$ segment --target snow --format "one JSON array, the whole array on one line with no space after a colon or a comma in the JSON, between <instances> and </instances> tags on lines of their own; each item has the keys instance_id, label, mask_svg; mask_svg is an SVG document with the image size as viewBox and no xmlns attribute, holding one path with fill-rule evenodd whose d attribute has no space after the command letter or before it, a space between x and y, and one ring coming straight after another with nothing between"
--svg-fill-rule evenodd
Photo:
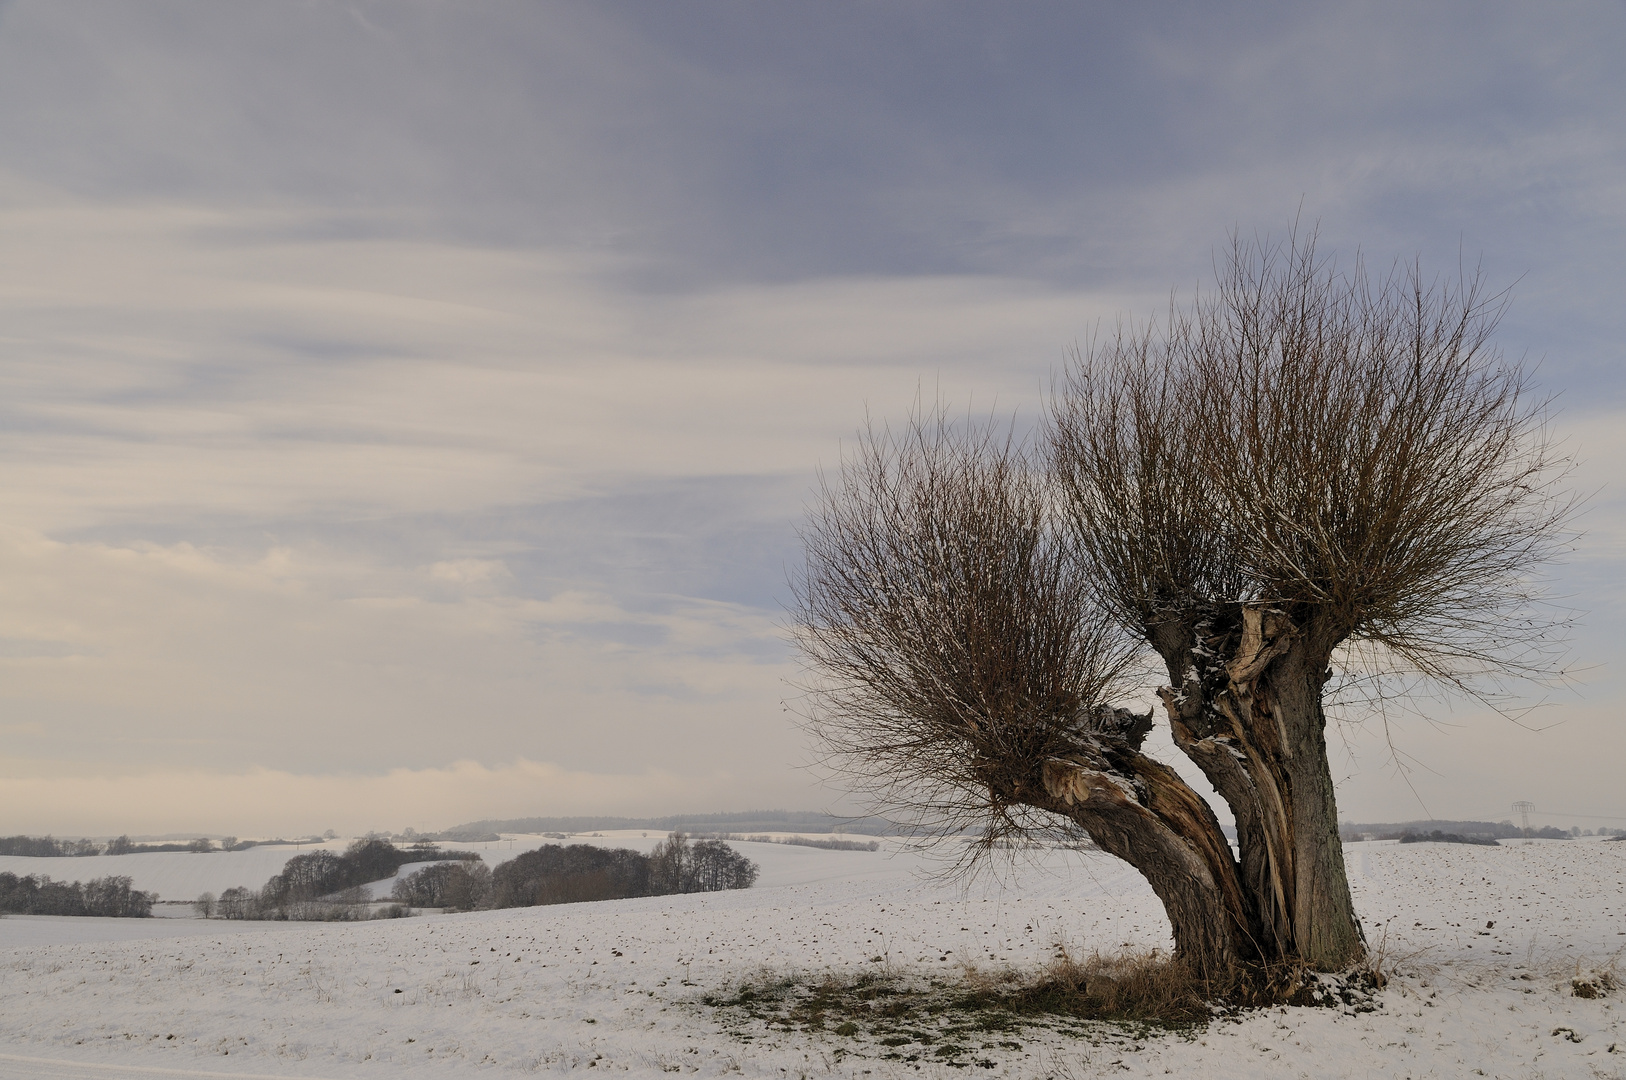
<instances>
[{"instance_id":1,"label":"snow","mask_svg":"<svg viewBox=\"0 0 1626 1080\"><path fill-rule=\"evenodd\" d=\"M337 839L319 844L260 846L232 852L165 852L102 856L43 858L0 855L0 871L23 875L44 875L60 881L83 881L106 876L128 876L134 888L153 893L166 903L190 902L206 891L217 896L228 888L243 886L258 890L294 856L320 850L342 853L354 840ZM664 833L641 830L626 830L560 839L539 834L504 834L502 841L440 844L443 848L476 852L493 868L525 852L547 844L583 843L636 849L647 853L666 838ZM802 874L845 873L852 863L849 852L822 852L839 857L833 860L779 855L784 850L806 852L820 849L791 848L787 845L733 841L734 845L776 873L790 873L776 884L794 884ZM387 898L395 880L431 865L431 861L405 864L394 877L365 885L377 899ZM812 834L774 833L766 835L779 839Z\"/></svg>"},{"instance_id":2,"label":"snow","mask_svg":"<svg viewBox=\"0 0 1626 1080\"><path fill-rule=\"evenodd\" d=\"M0 873L43 875L62 881L86 880L113 875L130 876L133 887L154 894L167 903L191 902L205 891L216 895L238 885L258 890L294 856L322 849L341 854L353 840L338 839L319 844L263 846L232 852L166 852L103 856L46 858L0 856ZM730 841L764 867L764 884L794 884L827 876L866 871L852 855L864 855L871 864L867 872L895 873L896 866L878 858L876 853L833 852L789 845ZM525 852L547 844L582 843L650 851L665 839L665 833L628 830L569 837L565 840L538 834L504 834L504 840L468 844L446 843L440 847L477 853L493 868ZM375 899L387 899L395 881L432 864L427 861L405 864L395 876L364 885ZM768 833L777 840L813 834Z\"/></svg>"},{"instance_id":3,"label":"snow","mask_svg":"<svg viewBox=\"0 0 1626 1080\"><path fill-rule=\"evenodd\" d=\"M826 1032L748 1030L699 999L763 971L809 976L879 970L953 976L963 967L1037 969L1063 940L1075 952L1169 946L1167 926L1156 901L1134 873L1104 854L1046 849L996 882L966 888L924 875L937 865L889 840L879 853L736 842L763 870L754 890L345 924L274 924L165 920L0 918L0 1077L226 1076L359 1077L510 1075L592 1068L641 1076L672 1073L761 1077L964 1075L946 1065L883 1060L881 1047ZM1352 844L1345 850L1358 908L1390 979L1376 1012L1277 1008L1217 1022L1190 1037L1102 1028L1094 1039L1033 1030L976 1054L993 1065L977 1075L1263 1078L1413 1076L1626 1077L1625 994L1587 1001L1568 992L1577 971L1619 965L1626 942L1626 844L1577 840L1492 846ZM591 842L642 847L661 838L614 833ZM494 863L534 844L518 838L483 852Z\"/></svg>"},{"instance_id":4,"label":"snow","mask_svg":"<svg viewBox=\"0 0 1626 1080\"><path fill-rule=\"evenodd\" d=\"M0 855L0 871L19 875L46 875L60 881L86 881L107 876L129 876L135 889L157 894L168 901L191 901L204 892L218 893L239 885L258 890L294 856L322 849L341 853L350 841L338 840L320 844L258 846L233 852L163 852L75 857L43 858Z\"/></svg>"}]
</instances>

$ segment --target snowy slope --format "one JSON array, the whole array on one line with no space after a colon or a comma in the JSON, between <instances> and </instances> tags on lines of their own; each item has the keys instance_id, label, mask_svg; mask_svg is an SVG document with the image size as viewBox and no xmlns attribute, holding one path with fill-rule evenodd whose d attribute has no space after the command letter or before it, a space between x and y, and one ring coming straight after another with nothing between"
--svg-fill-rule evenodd
<instances>
[{"instance_id":1,"label":"snowy slope","mask_svg":"<svg viewBox=\"0 0 1626 1080\"><path fill-rule=\"evenodd\" d=\"M191 901L205 891L217 894L228 888L239 886L259 889L294 856L320 849L342 852L350 840L337 840L320 845L252 847L241 851L200 853L182 852L139 853L122 855L51 858L0 856L0 871L19 875L45 875L60 881L82 881L114 875L131 877L133 888L157 893L163 901Z\"/></svg>"},{"instance_id":2,"label":"snowy slope","mask_svg":"<svg viewBox=\"0 0 1626 1080\"><path fill-rule=\"evenodd\" d=\"M51 876L55 880L80 881L112 875L130 876L134 888L155 893L164 901L192 901L205 891L215 894L239 885L258 890L294 856L321 849L341 853L353 840L339 839L319 845L254 847L242 851L201 853L171 852L104 856L45 858L0 856L0 872ZM790 884L836 877L896 872L884 853L826 851L814 848L736 841L731 844L763 867L762 884ZM524 852L548 844L584 843L607 847L623 847L648 852L665 839L664 834L630 830L561 840L538 835L509 834L501 841L441 846L478 853L493 868ZM370 885L373 896L388 897L393 878ZM396 877L413 873L428 863L404 865Z\"/></svg>"},{"instance_id":3,"label":"snowy slope","mask_svg":"<svg viewBox=\"0 0 1626 1080\"><path fill-rule=\"evenodd\" d=\"M907 852L832 852L775 845L739 845L763 865L763 884L746 891L349 924L185 924L192 934L119 941L97 937L111 920L0 920L0 1076L119 1075L93 1066L306 1077L505 1075L593 1068L645 1076L672 1072L761 1077L964 1075L944 1066L834 1053L855 1043L830 1033L755 1029L749 1041L697 998L756 972L958 972L962 966L1036 968L1062 939L1075 951L1168 945L1167 925L1146 887L1107 856L1051 851L998 886L963 890L920 877L922 858ZM1393 976L1379 1012L1354 1016L1323 1009L1274 1010L1215 1025L1197 1036L1103 1037L1094 1042L1036 1031L981 1051L998 1076L1200 1076L1221 1078L1444 1076L1607 1077L1626 1075L1622 998L1582 1001L1567 992L1578 966L1619 963L1626 940L1626 845L1573 841L1485 848L1357 843L1346 851L1361 913ZM71 1073L23 1059L63 1061Z\"/></svg>"}]
</instances>

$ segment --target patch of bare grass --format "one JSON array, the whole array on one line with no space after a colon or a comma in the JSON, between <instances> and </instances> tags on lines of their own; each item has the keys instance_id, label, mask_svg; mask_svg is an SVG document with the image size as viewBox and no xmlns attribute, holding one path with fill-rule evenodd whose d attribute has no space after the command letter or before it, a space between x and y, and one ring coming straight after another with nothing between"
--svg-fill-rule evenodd
<instances>
[{"instance_id":1,"label":"patch of bare grass","mask_svg":"<svg viewBox=\"0 0 1626 1080\"><path fill-rule=\"evenodd\" d=\"M727 1015L734 1035L746 1042L793 1032L816 1033L842 1041L834 1052L910 1063L927 1060L943 1065L992 1067L992 1058L1021 1052L1024 1029L1057 1030L1093 1042L1132 1042L1163 1032L1194 1034L1216 1014L1209 986L1192 977L1188 969L1155 952L1075 959L1060 949L1054 962L1030 976L1009 969L987 970L967 967L956 979L871 971L849 976L828 974L814 981L765 971L745 979L725 993L707 996L702 1003Z\"/></svg>"},{"instance_id":2,"label":"patch of bare grass","mask_svg":"<svg viewBox=\"0 0 1626 1080\"><path fill-rule=\"evenodd\" d=\"M1060 945L1053 960L1037 972L967 967L954 978L904 974L886 970L847 975L827 974L815 980L765 971L743 980L726 992L707 996L702 1003L725 1014L735 1037L748 1041L802 1031L843 1040L833 1053L910 1062L928 1060L952 1066L991 1065L991 1058L1021 1051L1024 1030L1056 1031L1097 1044L1134 1042L1158 1035L1196 1037L1212 1020L1257 1006L1291 1004L1370 1010L1378 981L1367 972L1335 977L1292 971L1272 972L1245 983L1216 984L1159 951L1074 956Z\"/></svg>"},{"instance_id":3,"label":"patch of bare grass","mask_svg":"<svg viewBox=\"0 0 1626 1080\"><path fill-rule=\"evenodd\" d=\"M1187 966L1157 951L1109 955L1097 952L1079 959L1060 947L1055 958L1035 976L1026 979L1014 972L983 973L974 970L966 972L966 988L954 1002L960 1008L1008 1013L1015 1017L1055 1016L1112 1023L1182 1028L1207 1022L1213 1015L1215 1004L1230 997L1232 986L1217 986L1196 976Z\"/></svg>"}]
</instances>

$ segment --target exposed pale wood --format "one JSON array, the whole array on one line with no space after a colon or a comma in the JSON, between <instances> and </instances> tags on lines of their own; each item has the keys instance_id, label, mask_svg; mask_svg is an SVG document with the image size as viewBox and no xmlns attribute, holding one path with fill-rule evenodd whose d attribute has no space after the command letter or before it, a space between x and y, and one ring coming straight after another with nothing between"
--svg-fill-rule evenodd
<instances>
[{"instance_id":1,"label":"exposed pale wood","mask_svg":"<svg viewBox=\"0 0 1626 1080\"><path fill-rule=\"evenodd\" d=\"M1337 832L1334 794L1327 766L1320 692L1327 657L1311 654L1313 642L1283 610L1265 605L1228 605L1193 613L1181 630L1165 627L1158 637L1171 678L1181 675L1179 692L1167 687L1160 691L1177 747L1195 762L1236 815L1239 837L1240 877L1252 897L1272 960L1301 961L1315 968L1338 969L1357 962L1364 954L1364 937L1349 894Z\"/></svg>"}]
</instances>

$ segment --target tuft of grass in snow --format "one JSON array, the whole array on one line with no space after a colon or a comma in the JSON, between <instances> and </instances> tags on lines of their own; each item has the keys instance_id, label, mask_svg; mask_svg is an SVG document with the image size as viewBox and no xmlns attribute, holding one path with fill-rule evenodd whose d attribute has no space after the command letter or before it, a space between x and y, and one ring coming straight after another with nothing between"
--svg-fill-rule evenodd
<instances>
[{"instance_id":1,"label":"tuft of grass in snow","mask_svg":"<svg viewBox=\"0 0 1626 1080\"><path fill-rule=\"evenodd\" d=\"M1025 980L1012 971L988 975L968 971L969 992L957 1004L989 1011L1004 1010L1018 1017L1052 1015L1080 1019L1181 1029L1207 1023L1213 1014L1212 1002L1229 998L1232 988L1207 984L1184 965L1157 951L1109 955L1097 952L1079 960L1060 947L1055 958L1035 979Z\"/></svg>"}]
</instances>

